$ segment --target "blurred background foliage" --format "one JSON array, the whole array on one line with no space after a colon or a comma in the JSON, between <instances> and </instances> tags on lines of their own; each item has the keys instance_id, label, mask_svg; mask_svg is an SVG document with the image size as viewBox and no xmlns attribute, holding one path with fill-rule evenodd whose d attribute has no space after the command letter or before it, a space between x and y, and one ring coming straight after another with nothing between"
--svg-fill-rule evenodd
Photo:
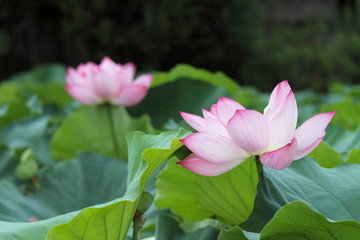
<instances>
[{"instance_id":1,"label":"blurred background foliage","mask_svg":"<svg viewBox=\"0 0 360 240\"><path fill-rule=\"evenodd\" d=\"M317 91L327 91L330 83L337 82L348 84L355 84L359 82L360 41L360 0L286 0L273 0L269 1L257 0L210 0L205 2L200 0L154 0L150 1L132 0L63 0L59 1L49 0L28 1L24 0L0 0L0 79L4 79L18 71L26 70L39 63L46 62L60 62L74 67L81 62L93 61L98 62L106 55L119 62L133 61L141 70L168 70L178 63L186 63L213 71L220 70L236 80L241 84L253 85L262 90L271 90L275 84L284 79L289 79L295 89L311 88Z\"/></svg>"}]
</instances>

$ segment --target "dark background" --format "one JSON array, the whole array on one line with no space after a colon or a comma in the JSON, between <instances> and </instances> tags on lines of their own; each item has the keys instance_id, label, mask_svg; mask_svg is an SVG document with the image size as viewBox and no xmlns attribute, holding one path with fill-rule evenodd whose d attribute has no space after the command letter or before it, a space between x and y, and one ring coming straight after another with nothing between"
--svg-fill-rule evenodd
<instances>
[{"instance_id":1,"label":"dark background","mask_svg":"<svg viewBox=\"0 0 360 240\"><path fill-rule=\"evenodd\" d=\"M0 79L5 79L16 72L27 70L37 64L45 62L57 62L76 67L81 62L93 61L98 62L106 55L121 63L132 61L142 70L167 70L179 63L186 63L213 71L221 70L241 84L255 86L263 90L270 90L278 82L285 79L291 80L292 86L297 89L311 88L318 91L326 91L332 82L341 82L347 84L358 84L360 77L360 5L358 0L237 0L153 0L149 1L139 0L59 0L0 0Z\"/></svg>"}]
</instances>

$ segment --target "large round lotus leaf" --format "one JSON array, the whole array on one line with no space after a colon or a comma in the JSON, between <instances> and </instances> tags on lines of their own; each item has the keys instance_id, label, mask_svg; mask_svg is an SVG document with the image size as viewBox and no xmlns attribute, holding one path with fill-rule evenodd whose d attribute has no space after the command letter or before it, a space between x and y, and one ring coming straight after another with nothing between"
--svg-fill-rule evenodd
<instances>
[{"instance_id":1,"label":"large round lotus leaf","mask_svg":"<svg viewBox=\"0 0 360 240\"><path fill-rule=\"evenodd\" d=\"M356 164L343 164L330 169L320 167L313 159L308 157L294 162L288 168L279 171L264 167L263 177L259 184L258 193L255 203L254 211L245 225L243 225L243 229L253 231L260 231L265 224L271 219L277 210L288 203L298 200L303 201L316 211L322 214L327 218L336 221L351 219L352 220L360 221L360 208L357 206L360 201L360 165Z\"/></svg>"},{"instance_id":2,"label":"large round lotus leaf","mask_svg":"<svg viewBox=\"0 0 360 240\"><path fill-rule=\"evenodd\" d=\"M79 155L78 159L64 162L57 163L45 170L39 177L40 188L35 193L24 196L15 185L7 181L0 182L0 219L7 221L28 221L31 216L39 219L45 219L94 205L112 200L123 195L126 189L127 166L124 162L88 153L84 153Z\"/></svg>"}]
</instances>

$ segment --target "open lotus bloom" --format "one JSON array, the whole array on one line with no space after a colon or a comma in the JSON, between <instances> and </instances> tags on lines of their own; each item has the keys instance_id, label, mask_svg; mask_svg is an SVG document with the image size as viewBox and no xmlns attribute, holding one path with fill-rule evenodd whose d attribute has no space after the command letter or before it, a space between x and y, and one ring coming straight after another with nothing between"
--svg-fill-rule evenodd
<instances>
[{"instance_id":1,"label":"open lotus bloom","mask_svg":"<svg viewBox=\"0 0 360 240\"><path fill-rule=\"evenodd\" d=\"M152 81L152 74L145 74L140 76L134 80L135 72L135 65L131 63L121 65L114 62L108 57L104 57L104 58L99 65L92 62L79 65L76 70L70 67L67 72L66 77L66 85L65 87L70 95L75 99L80 102L87 105L108 102L115 105L127 106L126 107L135 105L141 101L147 95L148 89Z\"/></svg>"},{"instance_id":2,"label":"open lotus bloom","mask_svg":"<svg viewBox=\"0 0 360 240\"><path fill-rule=\"evenodd\" d=\"M268 105L265 109L263 114L253 110L247 110L237 102L227 98L223 97L218 100L217 104L212 106L210 111L203 110L203 117L197 116L192 114L181 112L182 116L187 123L198 132L190 135L181 141L194 153L178 163L189 170L195 173L207 176L215 176L227 172L240 164L253 155L259 156L261 162L268 167L279 170L286 168L294 160L300 159L310 153L321 142L325 135L325 129L336 112L321 113L309 119L296 129L298 113L296 99L287 81L283 81L276 86L270 97Z\"/></svg>"}]
</instances>

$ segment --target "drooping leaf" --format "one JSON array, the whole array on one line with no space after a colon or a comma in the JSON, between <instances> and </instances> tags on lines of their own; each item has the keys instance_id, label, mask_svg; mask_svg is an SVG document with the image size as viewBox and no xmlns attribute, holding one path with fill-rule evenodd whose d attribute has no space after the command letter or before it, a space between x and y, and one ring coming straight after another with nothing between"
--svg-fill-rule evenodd
<instances>
[{"instance_id":1,"label":"drooping leaf","mask_svg":"<svg viewBox=\"0 0 360 240\"><path fill-rule=\"evenodd\" d=\"M321 214L314 211L304 203L300 201L296 201L286 205L279 210L272 219L261 232L261 240L290 240L288 239L301 240L317 239L336 240L342 239L351 240L355 240L359 239L360 233L360 223L355 221L349 220L334 222L327 219Z\"/></svg>"},{"instance_id":2,"label":"drooping leaf","mask_svg":"<svg viewBox=\"0 0 360 240\"><path fill-rule=\"evenodd\" d=\"M168 208L173 212L181 216L186 221L200 221L206 218L215 218L225 223L233 225L237 225L245 221L252 211L256 193L256 189L258 181L258 175L255 161L249 159L239 166L232 170L219 176L213 177L208 177L195 174L176 164L177 159L173 158L166 166L162 173L158 177L157 185L158 190L155 201L156 206L161 209Z\"/></svg>"},{"instance_id":3,"label":"drooping leaf","mask_svg":"<svg viewBox=\"0 0 360 240\"><path fill-rule=\"evenodd\" d=\"M134 119L130 117L124 108L107 105L102 105L98 106L85 107L77 111L67 118L53 136L51 143L51 157L57 159L69 159L74 157L78 151L87 151L96 153L125 160L127 160L127 148L126 135L130 132L135 130L142 131L146 133L152 133L155 131L151 125L149 118L146 115L138 119Z\"/></svg>"},{"instance_id":4,"label":"drooping leaf","mask_svg":"<svg viewBox=\"0 0 360 240\"><path fill-rule=\"evenodd\" d=\"M358 147L357 149L353 149L349 152L346 162L349 163L360 164L360 150Z\"/></svg>"},{"instance_id":5,"label":"drooping leaf","mask_svg":"<svg viewBox=\"0 0 360 240\"><path fill-rule=\"evenodd\" d=\"M189 132L181 130L178 132L164 132L159 135L146 135L140 132L134 132L128 135L129 150L128 187L124 197L107 204L85 209L81 211L68 223L57 226L51 229L47 235L47 240L56 240L61 239L74 240L79 238L84 240L89 239L96 239L100 240L104 239L124 239L130 226L137 207L138 201L147 181L153 172L177 149L183 144L178 139L185 137Z\"/></svg>"},{"instance_id":6,"label":"drooping leaf","mask_svg":"<svg viewBox=\"0 0 360 240\"><path fill-rule=\"evenodd\" d=\"M331 168L339 165L345 163L353 163L360 164L360 156L357 154L360 150L360 143L358 139L360 135L360 128L353 131L346 130L338 126L330 125L327 130L326 141L321 142L317 148L313 152L308 155L313 158L317 161L320 166L327 168Z\"/></svg>"},{"instance_id":7,"label":"drooping leaf","mask_svg":"<svg viewBox=\"0 0 360 240\"><path fill-rule=\"evenodd\" d=\"M319 145L314 151L309 154L310 157L314 158L321 167L328 168L332 168L339 165L344 163L344 161L341 155L327 143L323 140Z\"/></svg>"}]
</instances>

